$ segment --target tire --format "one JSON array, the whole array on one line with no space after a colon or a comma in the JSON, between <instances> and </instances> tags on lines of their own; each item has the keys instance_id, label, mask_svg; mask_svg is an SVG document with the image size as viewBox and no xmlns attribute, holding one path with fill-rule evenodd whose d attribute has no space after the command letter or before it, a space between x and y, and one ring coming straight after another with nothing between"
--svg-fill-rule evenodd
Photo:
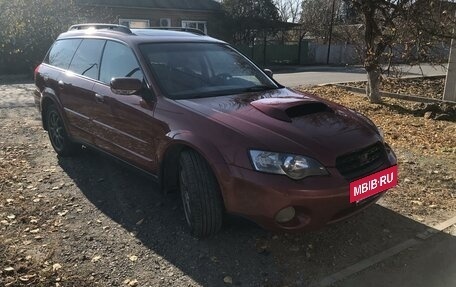
<instances>
[{"instance_id":1,"label":"tire","mask_svg":"<svg viewBox=\"0 0 456 287\"><path fill-rule=\"evenodd\" d=\"M192 150L186 150L181 153L180 160L180 165L179 180L181 197L186 220L191 232L193 236L200 238L209 237L217 233L220 229L222 225L223 213L223 204L218 183L208 163L196 152Z\"/></svg>"},{"instance_id":2,"label":"tire","mask_svg":"<svg viewBox=\"0 0 456 287\"><path fill-rule=\"evenodd\" d=\"M72 141L69 137L64 125L62 117L55 105L49 105L46 111L46 119L48 135L51 143L56 153L60 156L65 157L73 155L80 149L80 145L78 145Z\"/></svg>"}]
</instances>

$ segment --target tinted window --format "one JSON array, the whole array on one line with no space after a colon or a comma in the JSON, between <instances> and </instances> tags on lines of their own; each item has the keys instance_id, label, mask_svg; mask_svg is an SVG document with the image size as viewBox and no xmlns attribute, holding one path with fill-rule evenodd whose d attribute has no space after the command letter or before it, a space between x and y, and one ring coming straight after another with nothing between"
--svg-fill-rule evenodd
<instances>
[{"instance_id":1,"label":"tinted window","mask_svg":"<svg viewBox=\"0 0 456 287\"><path fill-rule=\"evenodd\" d=\"M72 61L69 69L74 72L78 74L86 76L94 79L98 79L99 64L103 47L106 41L105 40L89 39L85 39L80 45L75 54Z\"/></svg>"},{"instance_id":2,"label":"tinted window","mask_svg":"<svg viewBox=\"0 0 456 287\"><path fill-rule=\"evenodd\" d=\"M274 89L279 88L268 77L251 63L243 56L228 46L209 43L156 43L152 44L144 44L140 46L141 51L144 55L151 69L154 76L168 97L175 99L214 96L237 93L245 93L257 91Z\"/></svg>"},{"instance_id":3,"label":"tinted window","mask_svg":"<svg viewBox=\"0 0 456 287\"><path fill-rule=\"evenodd\" d=\"M131 77L136 78L142 80L143 76L142 72L134 55L130 48L122 44L112 41L108 41L103 55L100 74L100 80L106 83L110 83L111 79L117 77Z\"/></svg>"},{"instance_id":4,"label":"tinted window","mask_svg":"<svg viewBox=\"0 0 456 287\"><path fill-rule=\"evenodd\" d=\"M80 39L67 39L63 40L59 40L55 42L50 51L46 62L52 65L60 68L67 69L72 59L75 52L82 40Z\"/></svg>"}]
</instances>

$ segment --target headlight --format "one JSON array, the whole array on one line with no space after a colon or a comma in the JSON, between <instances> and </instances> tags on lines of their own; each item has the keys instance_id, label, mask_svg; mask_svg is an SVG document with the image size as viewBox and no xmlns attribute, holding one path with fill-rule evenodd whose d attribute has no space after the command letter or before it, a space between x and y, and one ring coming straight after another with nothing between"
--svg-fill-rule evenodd
<instances>
[{"instance_id":1,"label":"headlight","mask_svg":"<svg viewBox=\"0 0 456 287\"><path fill-rule=\"evenodd\" d=\"M326 169L317 161L308 157L296 155L254 150L250 150L250 154L255 170L275 174L282 174L296 180L306 178L304 177L319 175L327 175L328 173Z\"/></svg>"}]
</instances>

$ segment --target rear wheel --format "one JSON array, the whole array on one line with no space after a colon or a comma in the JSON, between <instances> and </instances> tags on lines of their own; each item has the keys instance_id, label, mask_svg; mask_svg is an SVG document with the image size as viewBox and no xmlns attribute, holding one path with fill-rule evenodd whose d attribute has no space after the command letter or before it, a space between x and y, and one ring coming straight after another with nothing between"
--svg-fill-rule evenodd
<instances>
[{"instance_id":1,"label":"rear wheel","mask_svg":"<svg viewBox=\"0 0 456 287\"><path fill-rule=\"evenodd\" d=\"M180 170L179 175L180 189L184 212L187 223L190 228L192 234L196 237L201 238L213 235L219 231L222 225L223 211L223 205L219 186L215 177L208 163L196 152L191 150L183 151L180 158Z\"/></svg>"},{"instance_id":2,"label":"rear wheel","mask_svg":"<svg viewBox=\"0 0 456 287\"><path fill-rule=\"evenodd\" d=\"M54 105L50 105L47 109L46 114L46 119L48 134L52 145L57 154L61 156L69 156L75 154L79 150L80 146L71 141L71 139L69 138L66 130L61 116L57 109Z\"/></svg>"}]
</instances>

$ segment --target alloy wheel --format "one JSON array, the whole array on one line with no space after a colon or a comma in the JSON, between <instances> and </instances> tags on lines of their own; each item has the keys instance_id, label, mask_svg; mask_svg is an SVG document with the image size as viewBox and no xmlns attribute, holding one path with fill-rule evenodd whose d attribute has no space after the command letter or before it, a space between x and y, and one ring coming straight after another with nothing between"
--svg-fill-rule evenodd
<instances>
[{"instance_id":1,"label":"alloy wheel","mask_svg":"<svg viewBox=\"0 0 456 287\"><path fill-rule=\"evenodd\" d=\"M48 122L48 126L50 138L54 147L59 151L63 150L65 142L64 134L65 132L62 120L61 120L60 116L56 111L52 110L49 114Z\"/></svg>"}]
</instances>

